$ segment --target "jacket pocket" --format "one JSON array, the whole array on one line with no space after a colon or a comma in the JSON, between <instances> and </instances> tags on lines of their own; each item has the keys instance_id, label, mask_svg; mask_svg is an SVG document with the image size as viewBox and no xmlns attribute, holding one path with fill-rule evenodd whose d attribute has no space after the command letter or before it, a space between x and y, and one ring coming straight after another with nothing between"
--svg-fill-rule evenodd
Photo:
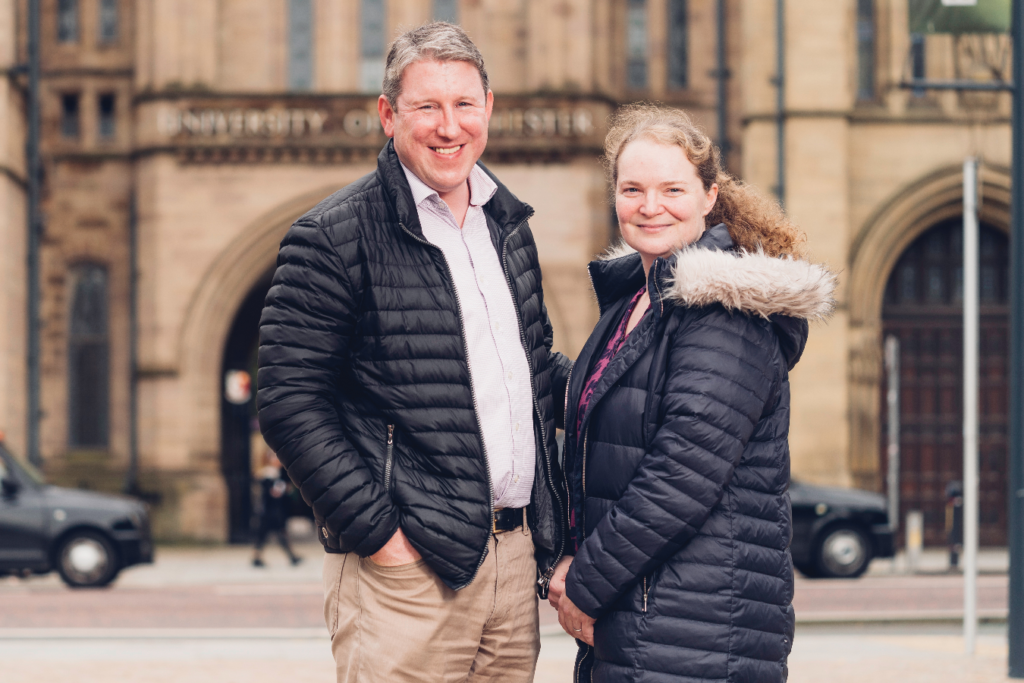
<instances>
[{"instance_id":1,"label":"jacket pocket","mask_svg":"<svg viewBox=\"0 0 1024 683\"><path fill-rule=\"evenodd\" d=\"M384 483L386 492L390 494L391 490L391 484L393 469L394 433L395 425L389 424L387 427L386 450L386 454L384 474Z\"/></svg>"}]
</instances>

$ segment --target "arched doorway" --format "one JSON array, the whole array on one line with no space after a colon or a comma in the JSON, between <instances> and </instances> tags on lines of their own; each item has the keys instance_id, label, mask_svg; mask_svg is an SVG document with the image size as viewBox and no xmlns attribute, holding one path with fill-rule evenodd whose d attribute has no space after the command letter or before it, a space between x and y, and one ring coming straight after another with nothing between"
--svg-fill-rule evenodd
<instances>
[{"instance_id":1,"label":"arched doorway","mask_svg":"<svg viewBox=\"0 0 1024 683\"><path fill-rule=\"evenodd\" d=\"M252 498L252 474L263 454L257 451L259 429L256 408L256 374L259 320L273 274L272 268L256 282L240 306L234 318L224 349L221 375L223 379L221 397L221 467L228 494L228 536L231 543L247 543L251 538Z\"/></svg>"},{"instance_id":2,"label":"arched doorway","mask_svg":"<svg viewBox=\"0 0 1024 683\"><path fill-rule=\"evenodd\" d=\"M962 400L963 390L962 341L962 219L954 218L939 222L916 238L902 254L888 279L882 303L882 336L896 335L900 343L900 520L912 509L924 512L925 545L946 545L945 490L949 482L962 480ZM1008 387L1008 239L1004 233L984 222L980 230L980 286L981 312L979 457L980 461L979 529L981 545L993 546L1006 544ZM887 473L886 410L881 406L880 473Z\"/></svg>"}]
</instances>

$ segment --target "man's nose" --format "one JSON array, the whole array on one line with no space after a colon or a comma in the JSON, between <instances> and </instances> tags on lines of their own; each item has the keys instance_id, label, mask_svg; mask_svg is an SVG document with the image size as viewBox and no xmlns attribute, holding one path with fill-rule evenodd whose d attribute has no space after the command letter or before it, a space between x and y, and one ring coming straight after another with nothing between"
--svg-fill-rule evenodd
<instances>
[{"instance_id":1,"label":"man's nose","mask_svg":"<svg viewBox=\"0 0 1024 683\"><path fill-rule=\"evenodd\" d=\"M450 106L444 106L441 111L442 115L437 131L439 136L447 138L453 138L457 136L460 128L454 107Z\"/></svg>"}]
</instances>

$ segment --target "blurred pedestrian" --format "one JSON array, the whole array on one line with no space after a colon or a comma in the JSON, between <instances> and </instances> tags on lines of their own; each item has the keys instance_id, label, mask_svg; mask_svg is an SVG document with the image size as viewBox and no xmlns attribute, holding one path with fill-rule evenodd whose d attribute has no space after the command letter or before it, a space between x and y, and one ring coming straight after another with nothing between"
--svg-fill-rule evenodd
<instances>
[{"instance_id":1,"label":"blurred pedestrian","mask_svg":"<svg viewBox=\"0 0 1024 683\"><path fill-rule=\"evenodd\" d=\"M263 467L259 470L260 498L260 506L254 556L251 564L256 567L265 567L262 557L263 549L269 535L274 534L293 566L299 564L303 559L294 553L288 537L287 524L290 502L287 495L289 486L280 461L274 453L268 449L263 456Z\"/></svg>"},{"instance_id":2,"label":"blurred pedestrian","mask_svg":"<svg viewBox=\"0 0 1024 683\"><path fill-rule=\"evenodd\" d=\"M606 155L624 247L589 267L602 317L577 359L567 393L565 460L572 514L570 536L575 555L560 562L548 597L558 605L561 626L580 641L576 680L609 681L785 681L794 628L792 564L788 550L792 525L789 497L789 373L803 352L810 320L828 316L833 306L834 275L798 257L802 236L774 202L723 173L712 141L679 110L643 105L627 108L616 117L606 139Z\"/></svg>"},{"instance_id":3,"label":"blurred pedestrian","mask_svg":"<svg viewBox=\"0 0 1024 683\"><path fill-rule=\"evenodd\" d=\"M260 327L258 406L263 433L314 510L318 536L328 552L324 564L325 612L340 683L496 680L506 683L532 682L540 645L537 601L562 554L566 521L564 483L556 456L553 384L564 383L570 362L551 352L551 326L544 306L536 244L527 221L533 213L478 162L486 144L493 99L481 53L459 26L436 21L398 36L388 53L378 110L388 142L378 157L375 171L334 194L298 220L284 239Z\"/></svg>"}]
</instances>

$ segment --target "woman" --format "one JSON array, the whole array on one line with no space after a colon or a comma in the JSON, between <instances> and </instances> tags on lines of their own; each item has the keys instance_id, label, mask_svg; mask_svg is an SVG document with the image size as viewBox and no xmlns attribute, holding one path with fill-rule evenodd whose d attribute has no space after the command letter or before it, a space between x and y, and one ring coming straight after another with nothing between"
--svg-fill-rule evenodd
<instances>
[{"instance_id":1,"label":"woman","mask_svg":"<svg viewBox=\"0 0 1024 683\"><path fill-rule=\"evenodd\" d=\"M565 450L573 557L563 558L552 582L552 603L557 600L562 627L580 640L576 681L785 681L793 633L788 444L789 374L805 346L809 320L827 318L833 307L834 277L825 269L798 259L802 236L773 202L721 172L717 150L682 112L642 104L627 109L614 120L605 144L620 230L627 247L589 266L602 317L578 358L567 388Z\"/></svg>"}]
</instances>

